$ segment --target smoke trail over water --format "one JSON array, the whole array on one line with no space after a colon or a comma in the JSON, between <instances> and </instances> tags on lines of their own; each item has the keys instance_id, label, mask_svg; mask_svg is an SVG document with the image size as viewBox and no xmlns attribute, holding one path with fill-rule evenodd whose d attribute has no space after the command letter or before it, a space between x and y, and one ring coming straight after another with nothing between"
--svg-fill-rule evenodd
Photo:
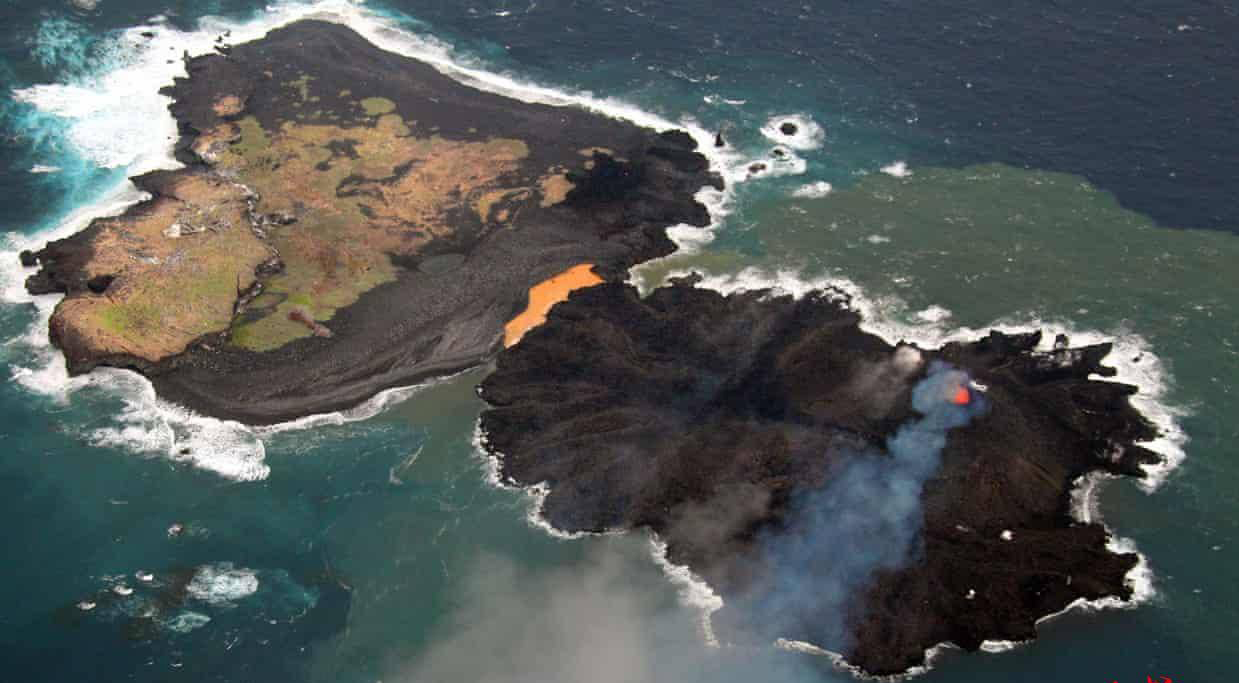
<instances>
[{"instance_id":1,"label":"smoke trail over water","mask_svg":"<svg viewBox=\"0 0 1239 683\"><path fill-rule=\"evenodd\" d=\"M948 431L964 425L987 409L984 396L970 389L967 373L935 360L925 378L912 390L912 406L922 417L903 426L886 442L886 454L855 453L823 488L807 492L795 503L786 528L768 537L761 548L771 572L742 608L760 634L806 640L833 651L846 651L851 642L847 623L855 600L875 571L899 568L913 554L922 524L921 491L939 466Z\"/></svg>"}]
</instances>

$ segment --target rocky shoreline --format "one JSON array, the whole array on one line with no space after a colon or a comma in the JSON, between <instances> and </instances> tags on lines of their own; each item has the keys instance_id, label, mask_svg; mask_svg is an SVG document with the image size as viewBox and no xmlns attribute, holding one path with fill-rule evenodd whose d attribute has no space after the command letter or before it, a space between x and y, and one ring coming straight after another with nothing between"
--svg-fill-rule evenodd
<instances>
[{"instance_id":1,"label":"rocky shoreline","mask_svg":"<svg viewBox=\"0 0 1239 683\"><path fill-rule=\"evenodd\" d=\"M268 424L355 406L380 391L475 366L499 351L505 323L523 308L529 287L585 261L607 280L620 279L630 266L675 251L664 230L675 224L707 226L711 217L694 196L701 187L722 185L687 133L659 132L575 108L532 104L472 89L413 59L382 51L345 26L303 20L217 54L187 59L188 75L167 90L182 134L176 153L185 169L150 173L133 180L152 196L115 219L99 219L77 234L21 258L40 269L26 283L31 293L65 293L51 321L52 338L75 375L101 365L131 368L149 377L160 396L206 415L253 424Z\"/></svg>"},{"instance_id":2,"label":"rocky shoreline","mask_svg":"<svg viewBox=\"0 0 1239 683\"><path fill-rule=\"evenodd\" d=\"M668 561L688 567L724 599L726 606L713 616L714 631L722 642L760 644L783 638L842 653L847 663L871 675L896 675L925 664L926 652L945 642L973 652L987 640L1020 642L1036 638L1035 622L1081 599L1132 598L1126 579L1138 556L1110 551L1105 527L1073 518L1071 495L1077 478L1092 472L1141 477L1141 466L1160 458L1138 444L1154 437L1157 430L1128 403L1135 387L1088 378L1114 374L1102 364L1110 345L1075 348L1059 337L1052 351L1037 351L1040 334L990 336L933 350L891 344L859 329L860 319L840 292L817 292L798 300L761 291L727 295L695 287L690 279L656 290L643 300L631 286L608 284L577 292L519 345L504 352L480 390L489 407L480 420L483 446L498 459L500 478L517 486L544 486L543 518L565 533L648 528L666 542ZM914 548L901 566L875 568L847 603L845 638L824 627L837 617L815 602L813 581L802 586L799 601L770 624L770 611L753 610L755 587L782 580L778 540L795 533L801 499L828 486L852 460L885 457L887 441L912 418L911 391L936 360L967 372L989 407L985 414L948 434L938 467L919 497L923 519ZM823 550L827 566L832 553L867 553L863 545Z\"/></svg>"}]
</instances>

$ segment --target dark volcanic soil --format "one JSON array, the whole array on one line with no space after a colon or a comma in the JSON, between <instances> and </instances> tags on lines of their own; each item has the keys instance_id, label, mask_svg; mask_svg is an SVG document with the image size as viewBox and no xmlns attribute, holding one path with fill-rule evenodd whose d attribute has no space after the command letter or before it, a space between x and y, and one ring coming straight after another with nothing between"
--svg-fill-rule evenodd
<instances>
[{"instance_id":1,"label":"dark volcanic soil","mask_svg":"<svg viewBox=\"0 0 1239 683\"><path fill-rule=\"evenodd\" d=\"M394 258L398 278L368 291L326 322L332 334L298 339L273 351L255 352L229 345L226 330L203 337L181 354L154 362L126 355L99 357L80 351L85 345L65 349L71 372L83 372L102 364L133 367L151 378L159 394L208 415L256 423L271 423L352 406L381 390L476 365L497 350L504 324L524 307L528 287L580 263L593 263L604 278L617 278L630 266L675 250L664 229L679 222L705 227L710 216L692 197L703 185L722 186L689 136L679 131L657 132L579 109L529 104L466 87L423 63L378 49L346 27L317 21L304 21L274 31L261 40L232 47L227 53L189 60L188 75L169 90L183 136L177 154L195 173L209 168L191 151L198 136L241 116L254 117L270 134L284 122L357 110L357 102L372 97L391 101L407 122L446 140L481 141L498 138L523 140L530 152L518 171L503 178L510 185L533 183L550 168L565 168L574 188L557 204L533 200L510 206L512 217L501 226L462 212L452 222L453 234L422 247L415 257ZM81 271L92 249L90 228L22 260L37 258L42 268L27 284L35 292L61 291L72 297L101 296L107 285ZM312 76L312 99L286 86ZM225 96L235 96L240 111L218 105ZM269 227L287 222L282 216L267 216ZM353 152L346 141L335 152L344 156ZM608 153L583 154L588 148L606 148ZM159 183L140 183L157 192ZM272 275L259 269L259 282ZM73 345L72 335L57 338Z\"/></svg>"},{"instance_id":2,"label":"dark volcanic soil","mask_svg":"<svg viewBox=\"0 0 1239 683\"><path fill-rule=\"evenodd\" d=\"M1131 597L1123 579L1137 557L1108 552L1105 528L1072 519L1069 495L1075 478L1094 470L1139 476L1139 464L1157 457L1134 442L1152 438L1156 430L1129 405L1132 386L1088 379L1090 374L1113 375L1102 363L1109 345L1070 349L1062 338L1053 352L1035 352L1039 334L1009 336L996 332L974 342L921 351L922 362L910 370L896 362L896 348L858 328L859 318L839 295L814 294L799 300L756 292L725 296L680 282L640 299L632 287L612 283L575 293L518 345L502 353L480 392L491 407L480 418L487 448L499 458L504 479L524 486L546 481L545 518L565 532L648 527L667 541L669 560L691 567L729 603L713 620L723 641L797 639L844 653L849 662L872 674L893 674L923 662L926 649L945 641L973 651L986 639L1021 641L1035 637L1035 619L1059 611L1077 598ZM990 411L949 434L940 467L921 493L924 519L918 545L901 569L874 572L849 602L847 642L824 642L813 611L813 586L803 587L804 613L771 631L740 612L750 587L779 571L763 553L764 541L783 532L798 494L823 487L846 458L883 456L886 439L911 418L910 391L935 358L965 370L985 392Z\"/></svg>"}]
</instances>

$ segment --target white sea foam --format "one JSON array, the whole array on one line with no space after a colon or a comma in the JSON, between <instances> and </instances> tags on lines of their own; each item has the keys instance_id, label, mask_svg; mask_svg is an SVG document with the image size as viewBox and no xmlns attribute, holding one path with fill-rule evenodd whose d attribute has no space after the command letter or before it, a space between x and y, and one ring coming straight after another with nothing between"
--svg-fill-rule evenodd
<instances>
[{"instance_id":1,"label":"white sea foam","mask_svg":"<svg viewBox=\"0 0 1239 683\"><path fill-rule=\"evenodd\" d=\"M914 314L917 319L923 322L930 323L939 323L944 321L952 316L952 312L943 307L936 305L932 305Z\"/></svg>"},{"instance_id":2,"label":"white sea foam","mask_svg":"<svg viewBox=\"0 0 1239 683\"><path fill-rule=\"evenodd\" d=\"M88 437L93 445L122 448L143 454L160 455L216 473L226 478L238 481L254 481L264 479L269 475L269 468L265 463L265 447L253 430L239 423L203 417L189 410L157 398L151 383L135 373L117 369L101 368L82 378L87 383L101 386L122 397L124 407L116 417L115 424L93 430Z\"/></svg>"},{"instance_id":3,"label":"white sea foam","mask_svg":"<svg viewBox=\"0 0 1239 683\"><path fill-rule=\"evenodd\" d=\"M798 198L819 198L827 196L833 191L833 187L831 183L824 181L819 181L807 184L796 189L792 192L792 196Z\"/></svg>"},{"instance_id":4,"label":"white sea foam","mask_svg":"<svg viewBox=\"0 0 1239 683\"><path fill-rule=\"evenodd\" d=\"M494 488L523 492L527 497L526 521L532 526L553 537L564 540L570 540L593 536L623 534L624 530L612 530L599 533L582 531L566 532L555 527L544 517L543 510L546 498L551 491L545 481L526 486L522 486L501 474L501 455L490 447L479 420L475 427L472 439L475 455L479 460L482 467L485 481Z\"/></svg>"},{"instance_id":5,"label":"white sea foam","mask_svg":"<svg viewBox=\"0 0 1239 683\"><path fill-rule=\"evenodd\" d=\"M1074 518L1084 523L1092 523L1100 520L1100 513L1098 507L1098 495L1101 483L1115 476L1108 473L1099 471L1094 471L1078 477L1074 484L1071 499L1071 512Z\"/></svg>"},{"instance_id":6,"label":"white sea foam","mask_svg":"<svg viewBox=\"0 0 1239 683\"><path fill-rule=\"evenodd\" d=\"M29 170L30 173L35 174L49 174L58 172L62 170L59 166L39 164L34 164Z\"/></svg>"},{"instance_id":7,"label":"white sea foam","mask_svg":"<svg viewBox=\"0 0 1239 683\"><path fill-rule=\"evenodd\" d=\"M1076 607L1088 609L1117 608L1139 605L1155 599L1157 595L1154 575L1143 554L1139 553L1133 540L1115 535L1101 517L1097 498L1102 484L1118 476L1105 472L1095 471L1081 476L1076 481L1071 494L1071 515L1080 522L1103 524L1108 534L1107 548L1112 552L1137 554L1137 563L1125 577L1125 581L1132 592L1132 598L1128 603L1111 598L1104 598L1095 602L1077 601L1058 614Z\"/></svg>"},{"instance_id":8,"label":"white sea foam","mask_svg":"<svg viewBox=\"0 0 1239 683\"><path fill-rule=\"evenodd\" d=\"M779 638L773 644L776 648L791 652L824 657L831 661L835 669L844 672L857 679L891 682L908 680L928 672L932 667L934 660L946 649L958 649L950 644L943 644L927 650L925 654L925 664L911 668L898 675L874 676L869 674L859 667L848 662L841 653L831 651L808 642Z\"/></svg>"},{"instance_id":9,"label":"white sea foam","mask_svg":"<svg viewBox=\"0 0 1239 683\"><path fill-rule=\"evenodd\" d=\"M1157 597L1153 574L1145 556L1138 551L1133 540L1115 536L1111 531L1107 543L1107 549L1114 553L1131 553L1137 555L1137 562L1124 578L1125 585L1133 591L1129 600L1122 600L1113 596L1092 600L1079 598L1057 612L1040 617L1035 622L1037 626L1074 611L1089 612L1114 609L1133 609L1149 602ZM1003 653L1029 643L1033 641L1017 641L985 640L980 646L981 650L988 653Z\"/></svg>"},{"instance_id":10,"label":"white sea foam","mask_svg":"<svg viewBox=\"0 0 1239 683\"><path fill-rule=\"evenodd\" d=\"M704 228L685 224L679 224L668 227L665 232L676 246L676 251L664 258L669 258L699 253L703 247L713 241L718 230L727 216L732 212L734 199L734 186L748 178L747 172L743 170L743 164L723 167L712 166L725 180L725 189L718 190L710 186L704 186L694 195L694 199L706 207L712 222ZM630 281L644 268L650 268L664 259L654 259L634 266L629 272Z\"/></svg>"},{"instance_id":11,"label":"white sea foam","mask_svg":"<svg viewBox=\"0 0 1239 683\"><path fill-rule=\"evenodd\" d=\"M924 663L910 668L898 674L877 676L869 674L859 667L848 662L843 654L806 642L781 638L775 641L774 646L783 650L827 658L837 670L844 672L856 679L891 683L911 680L930 672L942 655L948 652L962 650L959 646L951 642L943 642L927 649L924 654ZM1032 641L1011 641L985 640L979 646L980 651L991 654L1000 654L1029 643ZM1045 617L1037 621L1038 625L1058 614ZM1064 612L1076 607L1074 602Z\"/></svg>"},{"instance_id":12,"label":"white sea foam","mask_svg":"<svg viewBox=\"0 0 1239 683\"><path fill-rule=\"evenodd\" d=\"M349 423L368 420L428 388L443 382L448 382L460 376L463 372L412 385L392 388L381 391L357 406L334 412L309 415L286 422L252 428L253 432L263 437L285 432L310 429L325 426L338 426Z\"/></svg>"},{"instance_id":13,"label":"white sea foam","mask_svg":"<svg viewBox=\"0 0 1239 683\"><path fill-rule=\"evenodd\" d=\"M825 140L825 132L822 127L806 114L793 114L770 118L761 129L761 133L767 138L777 143L786 145L798 150L811 150L820 148ZM781 130L784 125L795 126L795 131L790 135Z\"/></svg>"},{"instance_id":14,"label":"white sea foam","mask_svg":"<svg viewBox=\"0 0 1239 683\"><path fill-rule=\"evenodd\" d=\"M748 164L740 168L733 169L728 178L734 184L757 178L767 178L800 175L807 171L807 162L789 149L777 147L768 156L751 160Z\"/></svg>"},{"instance_id":15,"label":"white sea foam","mask_svg":"<svg viewBox=\"0 0 1239 683\"><path fill-rule=\"evenodd\" d=\"M197 629L205 625L211 621L210 617L201 613L187 610L176 615L164 621L163 626L167 629L179 633L187 633Z\"/></svg>"},{"instance_id":16,"label":"white sea foam","mask_svg":"<svg viewBox=\"0 0 1239 683\"><path fill-rule=\"evenodd\" d=\"M747 100L743 99L729 99L716 94L709 94L704 96L703 97L703 101L709 104L713 104L724 103L729 105L738 107L747 103Z\"/></svg>"},{"instance_id":17,"label":"white sea foam","mask_svg":"<svg viewBox=\"0 0 1239 683\"><path fill-rule=\"evenodd\" d=\"M258 575L251 569L235 567L230 561L200 566L186 587L187 595L200 601L215 605L229 604L245 598L257 592L259 585Z\"/></svg>"},{"instance_id":18,"label":"white sea foam","mask_svg":"<svg viewBox=\"0 0 1239 683\"><path fill-rule=\"evenodd\" d=\"M702 187L694 196L695 200L705 206L711 217L711 224L704 228L682 224L669 227L665 232L678 248L675 254L694 254L699 252L703 246L713 241L717 230L726 216L732 212L733 194L728 184L727 189L721 191L709 186ZM647 264L638 264L637 269Z\"/></svg>"},{"instance_id":19,"label":"white sea foam","mask_svg":"<svg viewBox=\"0 0 1239 683\"><path fill-rule=\"evenodd\" d=\"M905 161L896 161L883 167L879 170L885 174L899 178L905 178L913 174L911 173Z\"/></svg>"},{"instance_id":20,"label":"white sea foam","mask_svg":"<svg viewBox=\"0 0 1239 683\"><path fill-rule=\"evenodd\" d=\"M622 533L622 531L616 531L597 533L582 531L564 531L554 526L546 519L544 511L546 500L550 493L550 486L545 482L541 482L522 488L508 481L507 487L521 490L530 498L526 513L526 521L533 527L541 530L551 536L565 540L569 540L611 533ZM492 457L500 457L496 455Z\"/></svg>"},{"instance_id":21,"label":"white sea foam","mask_svg":"<svg viewBox=\"0 0 1239 683\"><path fill-rule=\"evenodd\" d=\"M747 179L747 174L744 170L737 171L733 168L722 172L726 185L724 190L717 190L709 186L701 188L695 195L695 199L706 207L712 222L704 228L682 224L669 227L665 232L676 246L676 251L664 257L643 262L630 268L628 274L628 283L644 282L643 272L656 270L665 260L699 253L703 247L714 240L716 233L733 209L735 185Z\"/></svg>"},{"instance_id":22,"label":"white sea foam","mask_svg":"<svg viewBox=\"0 0 1239 683\"><path fill-rule=\"evenodd\" d=\"M124 168L128 175L181 166L171 155L177 135L176 123L168 111L169 99L157 91L185 73L182 55L209 54L226 31L232 44L257 39L272 29L306 18L334 21L349 26L381 48L425 61L448 75L477 88L526 101L582 108L659 130L680 129L689 132L716 171L734 183L743 178L741 159L734 150L713 148L713 135L690 119L670 121L622 101L557 90L489 70L438 39L406 30L395 21L350 0L322 0L315 2L277 2L247 22L205 16L194 30L182 31L166 23L162 16L114 35L101 51L103 58L94 75L74 83L43 84L13 91L14 98L67 123L67 140L81 156L104 168ZM22 285L28 272L16 265L15 253L76 233L95 217L117 214L144 196L128 181L118 184L95 204L77 209L57 225L32 237L10 237L0 257L0 295L6 303L34 303L39 313L32 329L16 343L24 346L32 359L14 366L14 378L29 389L66 401L84 386L101 386L119 393L127 404L115 425L95 430L89 437L96 443L127 448L142 453L158 453L240 480L262 479L268 474L262 437L278 432L367 419L416 392L419 387L393 388L350 410L305 418L255 431L234 423L207 418L157 399L148 381L131 372L98 370L85 377L69 378L62 356L50 346L46 325L60 296L30 297ZM667 231L681 248L689 252L712 239L711 230L680 225ZM727 212L731 192L705 188L697 194L716 221Z\"/></svg>"},{"instance_id":23,"label":"white sea foam","mask_svg":"<svg viewBox=\"0 0 1239 683\"><path fill-rule=\"evenodd\" d=\"M672 583L677 586L679 598L682 604L698 610L700 615L699 623L703 640L712 647L718 647L719 643L713 629L711 618L714 613L723 607L724 603L721 597L703 580L685 566L673 564L667 557L667 544L650 531L651 554L655 562Z\"/></svg>"}]
</instances>

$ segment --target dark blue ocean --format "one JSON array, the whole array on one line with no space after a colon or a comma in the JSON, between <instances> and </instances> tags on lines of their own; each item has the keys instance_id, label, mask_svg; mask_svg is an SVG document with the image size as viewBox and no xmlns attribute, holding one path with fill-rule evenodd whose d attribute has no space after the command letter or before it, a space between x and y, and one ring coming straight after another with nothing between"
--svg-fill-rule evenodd
<instances>
[{"instance_id":1,"label":"dark blue ocean","mask_svg":"<svg viewBox=\"0 0 1239 683\"><path fill-rule=\"evenodd\" d=\"M877 332L931 343L1002 327L1070 332L1078 341L1115 340L1119 379L1140 386L1138 405L1164 432L1154 447L1169 459L1144 482L1100 482L1079 498L1078 515L1104 522L1147 562L1136 577L1141 603L1130 609L1077 609L1041 624L1039 640L988 654L941 653L923 681L1214 681L1229 677L1239 624L1239 453L1234 388L1239 376L1239 133L1239 7L1197 1L983 3L976 0L754 3L551 1L304 3L0 0L0 373L0 513L6 557L0 577L0 681L845 681L826 658L783 652L727 654L705 644L701 618L713 599L639 535L562 539L530 522L537 498L493 486L473 438L481 403L472 391L486 369L382 397L356 410L260 431L197 416L157 400L144 380L115 370L70 379L46 336L53 298L25 296L17 253L138 200L126 177L166 165L175 126L158 91L180 72L180 54L207 52L225 30L237 41L304 16L347 22L384 47L431 60L491 89L534 99L565 98L617 114L723 132L731 146L713 159L731 182L709 240L684 241L684 253L639 269L633 279L648 287L673 272L696 268L720 288L771 285L794 291L826 283L852 288ZM796 120L803 134L780 139L777 124ZM770 171L751 179L745 168L767 160Z\"/></svg>"}]
</instances>

